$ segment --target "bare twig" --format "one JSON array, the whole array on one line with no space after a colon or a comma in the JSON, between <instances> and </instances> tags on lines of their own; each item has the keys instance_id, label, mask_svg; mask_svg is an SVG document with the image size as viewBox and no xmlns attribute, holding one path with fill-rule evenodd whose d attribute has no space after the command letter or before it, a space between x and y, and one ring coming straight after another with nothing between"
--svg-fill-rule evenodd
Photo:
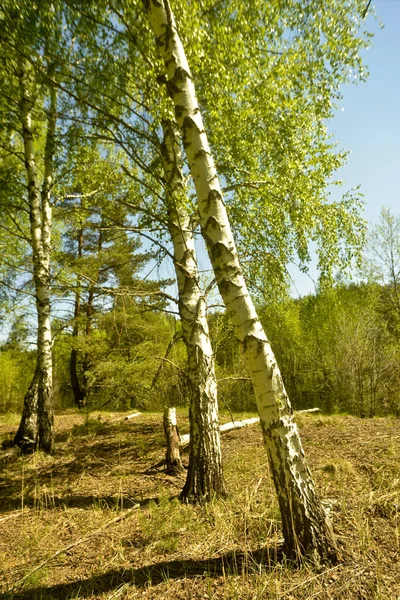
<instances>
[{"instance_id":1,"label":"bare twig","mask_svg":"<svg viewBox=\"0 0 400 600\"><path fill-rule=\"evenodd\" d=\"M159 359L160 360L168 363L176 369L181 373L184 374L184 371L178 366L166 357L162 357L156 356L155 358Z\"/></svg>"},{"instance_id":2,"label":"bare twig","mask_svg":"<svg viewBox=\"0 0 400 600\"><path fill-rule=\"evenodd\" d=\"M1 519L0 518L0 522L2 522L19 516L23 514L23 512L19 512L8 516Z\"/></svg>"},{"instance_id":3,"label":"bare twig","mask_svg":"<svg viewBox=\"0 0 400 600\"><path fill-rule=\"evenodd\" d=\"M164 356L160 363L154 376L152 382L150 386L150 390L152 390L155 386L161 374L163 367L164 363L164 359L167 359L173 347L177 341L182 339L182 335L180 332L176 332L173 337L171 341L169 343Z\"/></svg>"}]
</instances>

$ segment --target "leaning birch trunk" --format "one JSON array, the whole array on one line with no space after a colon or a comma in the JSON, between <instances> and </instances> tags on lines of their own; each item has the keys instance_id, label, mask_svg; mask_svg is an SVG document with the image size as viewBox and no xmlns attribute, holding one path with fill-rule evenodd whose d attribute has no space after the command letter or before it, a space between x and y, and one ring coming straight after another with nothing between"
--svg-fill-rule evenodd
<instances>
[{"instance_id":1,"label":"leaning birch trunk","mask_svg":"<svg viewBox=\"0 0 400 600\"><path fill-rule=\"evenodd\" d=\"M54 426L52 372L52 341L50 319L50 256L51 218L50 195L52 183L52 158L54 150L55 109L56 93L52 87L51 95L48 128L46 139L43 187L40 195L34 149L31 110L33 102L29 92L28 74L25 61L21 58L19 75L20 91L20 108L25 165L27 175L30 222L31 242L33 254L33 276L35 289L38 326L37 344L38 358L38 425L37 448L49 453L52 451Z\"/></svg>"},{"instance_id":2,"label":"leaning birch trunk","mask_svg":"<svg viewBox=\"0 0 400 600\"><path fill-rule=\"evenodd\" d=\"M243 349L245 362L253 384L264 439L281 512L284 540L284 551L289 558L297 559L306 556L318 563L337 560L337 550L332 530L318 496L306 461L290 403L273 353L248 292L241 269L234 240L223 201L221 189L202 120L189 67L168 0L148 0L146 4L159 51L164 62L168 81L168 90L174 104L176 117L181 130L189 166L196 189L201 227L220 292L235 329L235 333Z\"/></svg>"},{"instance_id":3,"label":"leaning birch trunk","mask_svg":"<svg viewBox=\"0 0 400 600\"><path fill-rule=\"evenodd\" d=\"M19 427L13 441L14 444L20 447L23 453L31 453L35 451L38 437L38 424L37 420L38 414L38 388L39 372L38 365L36 365L35 372L28 389L24 397L23 411Z\"/></svg>"},{"instance_id":4,"label":"leaning birch trunk","mask_svg":"<svg viewBox=\"0 0 400 600\"><path fill-rule=\"evenodd\" d=\"M180 437L177 426L176 412L176 408L166 406L164 409L163 426L166 439L166 472L173 475L177 475L184 470L181 459L180 452Z\"/></svg>"},{"instance_id":5,"label":"leaning birch trunk","mask_svg":"<svg viewBox=\"0 0 400 600\"><path fill-rule=\"evenodd\" d=\"M210 340L206 312L206 300L200 288L192 221L185 207L185 201L179 139L171 124L167 122L164 125L164 142L162 148L163 167L166 184L166 203L169 231L174 247L174 260L179 296L179 310L182 326L182 332L188 355L188 375L190 390L190 434L189 465L186 482L181 495L183 499L193 501L210 499L216 495L226 495L223 473L218 417L217 386L214 365L214 358Z\"/></svg>"}]
</instances>

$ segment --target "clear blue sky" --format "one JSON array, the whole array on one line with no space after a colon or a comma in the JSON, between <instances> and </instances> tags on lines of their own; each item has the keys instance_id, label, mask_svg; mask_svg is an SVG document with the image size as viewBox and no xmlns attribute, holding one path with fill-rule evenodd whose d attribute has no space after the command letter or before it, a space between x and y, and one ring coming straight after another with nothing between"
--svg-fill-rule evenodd
<instances>
[{"instance_id":1,"label":"clear blue sky","mask_svg":"<svg viewBox=\"0 0 400 600\"><path fill-rule=\"evenodd\" d=\"M364 217L371 223L377 223L382 205L391 208L394 214L400 214L400 19L400 0L376 0L372 3L379 19L367 18L367 27L375 33L371 48L363 54L364 60L370 72L367 82L344 87L341 108L328 126L329 131L333 134L340 148L351 151L347 164L340 173L340 178L344 179L344 190L360 185L364 195L365 207ZM313 280L305 275L292 272L297 291L301 296L314 290ZM318 273L311 268L310 275L316 279ZM383 25L383 30L379 26L380 21Z\"/></svg>"},{"instance_id":2,"label":"clear blue sky","mask_svg":"<svg viewBox=\"0 0 400 600\"><path fill-rule=\"evenodd\" d=\"M342 147L352 151L347 165L343 170L343 177L349 186L361 184L366 204L365 217L370 221L377 222L381 205L391 206L394 212L400 213L400 200L398 172L400 167L400 0L375 0L375 10L385 28L379 29L378 24L371 21L375 35L372 47L364 53L365 61L370 70L370 74L366 83L344 87L343 111L339 111L329 127Z\"/></svg>"}]
</instances>

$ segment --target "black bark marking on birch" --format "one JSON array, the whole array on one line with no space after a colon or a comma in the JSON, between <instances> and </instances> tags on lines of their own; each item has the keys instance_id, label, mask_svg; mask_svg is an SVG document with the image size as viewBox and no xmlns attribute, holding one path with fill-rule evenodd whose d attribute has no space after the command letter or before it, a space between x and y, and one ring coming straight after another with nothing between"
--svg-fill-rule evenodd
<instances>
[{"instance_id":1,"label":"black bark marking on birch","mask_svg":"<svg viewBox=\"0 0 400 600\"><path fill-rule=\"evenodd\" d=\"M229 275L232 277L237 276L241 276L242 272L239 266L238 267L236 256L225 242L218 241L213 243L211 247L212 259L215 260L219 271L225 271L226 274L229 269ZM217 232L221 232L221 227L219 221L215 222L219 225L213 227ZM206 223L205 230L207 227ZM209 223L212 225L214 223Z\"/></svg>"},{"instance_id":2,"label":"black bark marking on birch","mask_svg":"<svg viewBox=\"0 0 400 600\"><path fill-rule=\"evenodd\" d=\"M253 328L258 322L258 318L256 317L252 317L254 318L249 318L242 322L242 325L246 325L246 327Z\"/></svg>"},{"instance_id":3,"label":"black bark marking on birch","mask_svg":"<svg viewBox=\"0 0 400 600\"><path fill-rule=\"evenodd\" d=\"M180 120L185 112L186 110L187 109L183 106L179 105L175 105L175 116L177 120Z\"/></svg>"},{"instance_id":4,"label":"black bark marking on birch","mask_svg":"<svg viewBox=\"0 0 400 600\"><path fill-rule=\"evenodd\" d=\"M177 86L173 80L169 80L166 85L167 85L167 90L171 98L172 98L177 94L180 92L180 88L178 85Z\"/></svg>"},{"instance_id":5,"label":"black bark marking on birch","mask_svg":"<svg viewBox=\"0 0 400 600\"><path fill-rule=\"evenodd\" d=\"M184 138L185 136L185 132L186 130L190 130L194 128L197 128L197 126L195 122L191 116L187 115L184 119L182 124L182 128L184 133Z\"/></svg>"},{"instance_id":6,"label":"black bark marking on birch","mask_svg":"<svg viewBox=\"0 0 400 600\"><path fill-rule=\"evenodd\" d=\"M170 65L175 65L175 60L173 56L169 59L167 59L165 60L165 64L168 68L169 66ZM169 80L165 78L164 83L167 84Z\"/></svg>"},{"instance_id":7,"label":"black bark marking on birch","mask_svg":"<svg viewBox=\"0 0 400 600\"><path fill-rule=\"evenodd\" d=\"M212 215L208 217L206 222L202 228L202 233L208 242L211 248L213 249L214 245L222 243L223 242L213 242L210 232L214 231L221 232L222 227L218 220L215 216Z\"/></svg>"},{"instance_id":8,"label":"black bark marking on birch","mask_svg":"<svg viewBox=\"0 0 400 600\"><path fill-rule=\"evenodd\" d=\"M179 84L186 83L187 80L191 80L191 76L189 72L184 69L183 67L177 66L174 72L174 73L173 77L169 80L170 83ZM181 88L179 88L179 91L181 91Z\"/></svg>"},{"instance_id":9,"label":"black bark marking on birch","mask_svg":"<svg viewBox=\"0 0 400 600\"><path fill-rule=\"evenodd\" d=\"M242 286L236 284L229 279L222 278L218 283L218 287L220 291L221 295L229 294L232 292L232 288L235 288L236 290L240 290Z\"/></svg>"},{"instance_id":10,"label":"black bark marking on birch","mask_svg":"<svg viewBox=\"0 0 400 600\"><path fill-rule=\"evenodd\" d=\"M206 149L200 149L200 150L196 152L193 158L195 160L201 159L202 158L211 156L211 154L210 152L205 150Z\"/></svg>"},{"instance_id":11,"label":"black bark marking on birch","mask_svg":"<svg viewBox=\"0 0 400 600\"><path fill-rule=\"evenodd\" d=\"M269 342L267 340L254 337L254 338L257 342L257 351L256 356L263 355L265 354L265 346L269 346ZM275 361L274 363L271 363L271 377L273 373L277 366Z\"/></svg>"},{"instance_id":12,"label":"black bark marking on birch","mask_svg":"<svg viewBox=\"0 0 400 600\"><path fill-rule=\"evenodd\" d=\"M209 191L207 199L207 209L205 210L209 211L210 210L210 206L215 203L218 204L218 203L223 201L222 199L222 195L219 190L215 189L213 189ZM218 179L218 177L216 173L213 177L214 179Z\"/></svg>"}]
</instances>

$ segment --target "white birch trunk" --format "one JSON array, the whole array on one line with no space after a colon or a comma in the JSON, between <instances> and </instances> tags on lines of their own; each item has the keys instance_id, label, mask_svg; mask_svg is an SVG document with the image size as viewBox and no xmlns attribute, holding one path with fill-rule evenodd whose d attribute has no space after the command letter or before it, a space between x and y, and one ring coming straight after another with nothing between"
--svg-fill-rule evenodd
<instances>
[{"instance_id":1,"label":"white birch trunk","mask_svg":"<svg viewBox=\"0 0 400 600\"><path fill-rule=\"evenodd\" d=\"M176 117L182 132L184 146L197 194L201 226L220 292L235 329L235 333L243 348L245 362L251 378L256 398L264 438L281 512L286 555L295 559L306 556L318 562L337 560L337 550L332 531L324 510L316 493L314 484L306 462L297 427L293 418L293 412L273 353L248 292L239 262L236 247L223 201L221 189L202 120L188 63L175 25L173 16L168 0L148 0L147 5L158 48L166 68L168 90L174 104Z\"/></svg>"},{"instance_id":2,"label":"white birch trunk","mask_svg":"<svg viewBox=\"0 0 400 600\"><path fill-rule=\"evenodd\" d=\"M185 207L179 138L170 123L164 123L164 141L162 149L163 164L166 182L166 205L168 216L168 226L174 248L174 260L179 296L179 311L182 324L182 331L188 357L188 374L190 389L190 435L189 464L187 479L181 495L186 500L207 500L216 495L225 495L218 418L217 386L214 365L214 358L210 340L206 312L206 300L201 292L195 249L195 244L192 221Z\"/></svg>"},{"instance_id":3,"label":"white birch trunk","mask_svg":"<svg viewBox=\"0 0 400 600\"><path fill-rule=\"evenodd\" d=\"M54 149L55 105L55 92L51 96L50 111L46 141L43 186L40 194L35 157L33 139L31 110L32 106L32 100L29 93L28 75L25 62L22 58L19 66L20 98L20 109L26 173L27 173L30 220L31 241L33 256L33 273L35 289L38 326L37 348L38 352L38 423L37 448L48 452L52 452L54 423L53 406L52 375L52 342L50 318L50 255L51 217L50 196L52 180L52 157Z\"/></svg>"}]
</instances>

